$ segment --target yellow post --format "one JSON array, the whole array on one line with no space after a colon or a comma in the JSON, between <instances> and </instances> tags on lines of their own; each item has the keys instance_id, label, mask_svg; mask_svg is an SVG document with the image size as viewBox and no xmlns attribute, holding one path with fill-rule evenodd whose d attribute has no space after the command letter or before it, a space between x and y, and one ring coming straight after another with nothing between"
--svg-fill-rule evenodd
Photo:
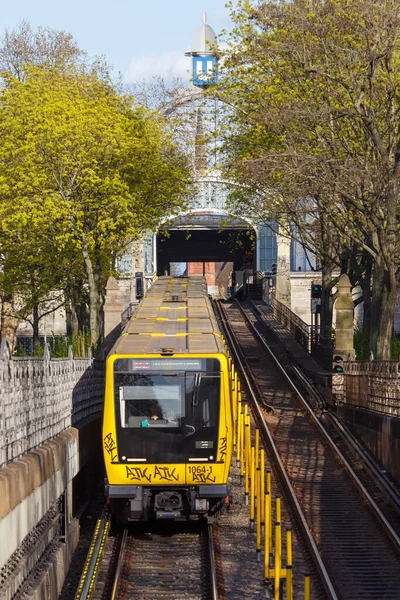
<instances>
[{"instance_id":1,"label":"yellow post","mask_svg":"<svg viewBox=\"0 0 400 600\"><path fill-rule=\"evenodd\" d=\"M261 505L261 531L264 532L265 516L265 505L264 501L265 489L265 452L264 448L261 448L260 453L261 480L260 492L260 496L262 500Z\"/></svg>"},{"instance_id":2,"label":"yellow post","mask_svg":"<svg viewBox=\"0 0 400 600\"><path fill-rule=\"evenodd\" d=\"M293 600L293 583L292 560L292 532L289 527L286 531L286 547L287 551L286 552L287 556L286 575L286 600Z\"/></svg>"},{"instance_id":3,"label":"yellow post","mask_svg":"<svg viewBox=\"0 0 400 600\"><path fill-rule=\"evenodd\" d=\"M233 420L234 424L236 424L237 418L237 401L236 386L237 376L233 364L232 366L231 376L232 378L231 382L232 392L232 396L231 394L232 402ZM235 449L236 447L236 431L234 426L233 433L233 443Z\"/></svg>"},{"instance_id":4,"label":"yellow post","mask_svg":"<svg viewBox=\"0 0 400 600\"><path fill-rule=\"evenodd\" d=\"M269 527L270 513L269 509L270 507L270 500L269 496L271 495L267 491L265 494L264 506L265 516L265 526L264 549L264 577L267 583L269 576L269 563L270 557L271 541L269 533L270 529Z\"/></svg>"},{"instance_id":5,"label":"yellow post","mask_svg":"<svg viewBox=\"0 0 400 600\"><path fill-rule=\"evenodd\" d=\"M255 449L254 445L251 445L251 451L250 460L251 462L250 467L250 471L251 475L250 476L251 480L250 485L250 530L254 530L255 512Z\"/></svg>"},{"instance_id":6,"label":"yellow post","mask_svg":"<svg viewBox=\"0 0 400 600\"><path fill-rule=\"evenodd\" d=\"M245 425L245 504L248 505L249 501L249 479L250 457L250 423L246 422ZM247 417L246 420L247 421Z\"/></svg>"},{"instance_id":7,"label":"yellow post","mask_svg":"<svg viewBox=\"0 0 400 600\"><path fill-rule=\"evenodd\" d=\"M311 588L310 575L306 574L304 577L304 600L311 600Z\"/></svg>"},{"instance_id":8,"label":"yellow post","mask_svg":"<svg viewBox=\"0 0 400 600\"><path fill-rule=\"evenodd\" d=\"M245 474L245 437L245 417L242 406L242 411L240 415L240 428L241 432L240 453L240 481L242 484Z\"/></svg>"},{"instance_id":9,"label":"yellow post","mask_svg":"<svg viewBox=\"0 0 400 600\"><path fill-rule=\"evenodd\" d=\"M238 405L237 426L237 432L236 439L237 443L236 450L236 460L237 466L241 467L240 466L241 458L241 437L242 433L241 431L242 409L241 402L239 402Z\"/></svg>"},{"instance_id":10,"label":"yellow post","mask_svg":"<svg viewBox=\"0 0 400 600\"><path fill-rule=\"evenodd\" d=\"M260 432L258 427L256 427L255 434L255 452L256 468L258 468L259 464L259 457L260 437Z\"/></svg>"},{"instance_id":11,"label":"yellow post","mask_svg":"<svg viewBox=\"0 0 400 600\"><path fill-rule=\"evenodd\" d=\"M281 526L280 522L275 522L275 550L274 573L274 600L280 600L280 587L281 565Z\"/></svg>"},{"instance_id":12,"label":"yellow post","mask_svg":"<svg viewBox=\"0 0 400 600\"><path fill-rule=\"evenodd\" d=\"M241 402L241 395L238 390L238 386L239 382L238 376L236 373L236 410L238 415L239 406L239 402Z\"/></svg>"},{"instance_id":13,"label":"yellow post","mask_svg":"<svg viewBox=\"0 0 400 600\"><path fill-rule=\"evenodd\" d=\"M257 466L257 473L256 477L257 485L257 500L256 523L256 550L257 562L261 562L261 506L264 500L264 496L261 493L261 468Z\"/></svg>"},{"instance_id":14,"label":"yellow post","mask_svg":"<svg viewBox=\"0 0 400 600\"><path fill-rule=\"evenodd\" d=\"M271 471L267 469L267 483L266 490L269 494L269 514L270 516L268 524L269 530L269 537L272 541L272 499L271 478ZM267 527L267 523L266 521L266 525Z\"/></svg>"},{"instance_id":15,"label":"yellow post","mask_svg":"<svg viewBox=\"0 0 400 600\"><path fill-rule=\"evenodd\" d=\"M277 496L276 499L276 522L281 523L281 500L280 496Z\"/></svg>"}]
</instances>

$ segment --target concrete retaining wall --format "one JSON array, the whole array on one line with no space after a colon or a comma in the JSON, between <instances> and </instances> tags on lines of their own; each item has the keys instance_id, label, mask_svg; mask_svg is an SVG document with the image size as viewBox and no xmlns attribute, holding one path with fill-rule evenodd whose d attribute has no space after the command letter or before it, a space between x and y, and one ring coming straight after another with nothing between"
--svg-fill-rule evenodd
<instances>
[{"instance_id":1,"label":"concrete retaining wall","mask_svg":"<svg viewBox=\"0 0 400 600\"><path fill-rule=\"evenodd\" d=\"M343 418L353 431L370 451L380 461L383 466L391 475L398 485L400 485L400 418L392 417L388 415L384 415L370 410L353 407L346 405L342 405L338 407L338 414Z\"/></svg>"},{"instance_id":2,"label":"concrete retaining wall","mask_svg":"<svg viewBox=\"0 0 400 600\"><path fill-rule=\"evenodd\" d=\"M0 571L5 582L0 590L0 598L8 598L15 591L38 560L50 544L59 543L59 524L60 514L56 504L62 494L66 494L64 501L64 516L67 535L72 528L72 488L69 484L80 469L79 450L79 431L73 427L0 469L0 548Z\"/></svg>"}]
</instances>

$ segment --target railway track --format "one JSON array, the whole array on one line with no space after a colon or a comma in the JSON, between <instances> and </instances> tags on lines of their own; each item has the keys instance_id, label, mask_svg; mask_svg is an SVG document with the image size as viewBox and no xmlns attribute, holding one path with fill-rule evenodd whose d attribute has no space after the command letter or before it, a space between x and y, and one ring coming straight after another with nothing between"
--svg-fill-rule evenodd
<instances>
[{"instance_id":1,"label":"railway track","mask_svg":"<svg viewBox=\"0 0 400 600\"><path fill-rule=\"evenodd\" d=\"M156 600L168 598L172 600L214 600L222 600L224 596L222 570L214 548L218 543L218 536L215 526L200 522L182 526L157 523L153 525L136 524L128 528L111 531L103 544L93 542L99 550L102 544L101 554L92 553L89 566L85 569L76 600Z\"/></svg>"},{"instance_id":2,"label":"railway track","mask_svg":"<svg viewBox=\"0 0 400 600\"><path fill-rule=\"evenodd\" d=\"M310 407L284 372L265 341L263 327L250 307L241 308L237 302L220 306L221 317L225 323L227 337L238 366L249 402L254 409L254 416L269 451L274 474L282 487L296 527L306 543L323 589L315 594L322 598L336 598L340 600L394 600L400 598L400 553L399 538L343 455L339 452L335 440L326 434L317 414Z\"/></svg>"}]
</instances>

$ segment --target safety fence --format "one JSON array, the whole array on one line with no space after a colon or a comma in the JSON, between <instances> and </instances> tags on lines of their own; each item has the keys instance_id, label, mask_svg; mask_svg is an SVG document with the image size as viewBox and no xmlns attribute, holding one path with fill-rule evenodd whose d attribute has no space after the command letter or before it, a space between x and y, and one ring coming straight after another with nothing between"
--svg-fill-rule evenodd
<instances>
[{"instance_id":1,"label":"safety fence","mask_svg":"<svg viewBox=\"0 0 400 600\"><path fill-rule=\"evenodd\" d=\"M332 367L332 362L334 343L329 329L312 326L306 323L285 305L271 296L268 302L272 308L275 319L293 336L295 340L305 348L315 359L321 366L330 371Z\"/></svg>"},{"instance_id":2,"label":"safety fence","mask_svg":"<svg viewBox=\"0 0 400 600\"><path fill-rule=\"evenodd\" d=\"M275 318L287 331L291 333L298 343L299 343L309 352L311 352L311 344L312 340L311 333L311 326L306 323L285 305L271 296L270 303Z\"/></svg>"},{"instance_id":3,"label":"safety fence","mask_svg":"<svg viewBox=\"0 0 400 600\"><path fill-rule=\"evenodd\" d=\"M346 403L355 406L369 409L392 416L400 417L400 361L390 360L392 361L352 361L343 363L344 369L344 398Z\"/></svg>"},{"instance_id":4,"label":"safety fence","mask_svg":"<svg viewBox=\"0 0 400 600\"><path fill-rule=\"evenodd\" d=\"M0 466L48 440L70 426L75 426L100 416L102 408L104 381L104 365L102 361L94 360L89 352L88 358L74 358L71 347L68 358L51 358L49 346L45 345L43 357L19 357L11 356L7 340L2 339L0 350Z\"/></svg>"},{"instance_id":5,"label":"safety fence","mask_svg":"<svg viewBox=\"0 0 400 600\"><path fill-rule=\"evenodd\" d=\"M293 600L293 563L292 530L288 527L283 535L281 513L281 496L273 496L271 476L271 470L267 468L265 452L260 439L260 430L252 425L249 406L242 398L240 381L232 363L231 364L233 409L235 426L234 431L234 445L236 449L236 458L240 473L240 482L244 489L245 504L249 506L249 529L255 532L255 542L257 562L263 561L264 583L266 590L272 587L274 600ZM304 600L311 600L311 584L310 577L307 573L304 577Z\"/></svg>"}]
</instances>

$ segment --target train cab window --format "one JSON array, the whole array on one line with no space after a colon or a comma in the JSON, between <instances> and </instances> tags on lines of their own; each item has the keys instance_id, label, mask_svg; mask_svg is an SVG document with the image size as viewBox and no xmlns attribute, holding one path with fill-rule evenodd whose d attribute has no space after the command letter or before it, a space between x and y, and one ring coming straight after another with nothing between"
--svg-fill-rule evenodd
<instances>
[{"instance_id":1,"label":"train cab window","mask_svg":"<svg viewBox=\"0 0 400 600\"><path fill-rule=\"evenodd\" d=\"M193 376L187 377L186 385L187 405L190 405L190 410L191 416L190 421L196 430L211 428L215 428L218 424L219 405L220 383L220 374L215 374L197 373Z\"/></svg>"},{"instance_id":2,"label":"train cab window","mask_svg":"<svg viewBox=\"0 0 400 600\"><path fill-rule=\"evenodd\" d=\"M120 419L122 428L179 428L184 414L183 400L184 396L184 377L176 375L116 374L116 386L119 396Z\"/></svg>"}]
</instances>

